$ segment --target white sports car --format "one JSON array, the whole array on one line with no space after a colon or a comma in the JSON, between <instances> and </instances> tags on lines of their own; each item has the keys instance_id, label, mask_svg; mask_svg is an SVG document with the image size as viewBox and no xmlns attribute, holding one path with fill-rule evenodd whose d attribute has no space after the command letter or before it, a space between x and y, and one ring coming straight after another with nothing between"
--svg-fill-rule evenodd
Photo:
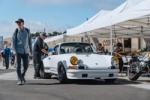
<instances>
[{"instance_id":1,"label":"white sports car","mask_svg":"<svg viewBox=\"0 0 150 100\"><path fill-rule=\"evenodd\" d=\"M58 76L58 80L61 82L59 83L63 83L70 79L83 79L81 80L90 79L103 79L107 82L113 82L116 80L118 73L118 67L116 61L112 59L112 56L108 55L102 55L95 53L93 48L90 44L86 43L75 42L72 42L68 43L62 43L55 46L53 55L51 55L47 57L43 60L44 68L44 72L45 74L56 75Z\"/></svg>"}]
</instances>

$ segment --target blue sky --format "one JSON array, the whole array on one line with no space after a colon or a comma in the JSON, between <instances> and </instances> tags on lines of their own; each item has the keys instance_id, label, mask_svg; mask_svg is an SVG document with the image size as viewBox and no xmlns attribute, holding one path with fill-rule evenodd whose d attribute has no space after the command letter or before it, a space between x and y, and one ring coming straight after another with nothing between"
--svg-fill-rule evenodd
<instances>
[{"instance_id":1,"label":"blue sky","mask_svg":"<svg viewBox=\"0 0 150 100\"><path fill-rule=\"evenodd\" d=\"M55 30L62 31L68 28L71 28L80 24L84 22L86 19L91 17L99 11L99 10L104 9L113 9L125 1L126 0L0 0L0 14L1 12L0 21L0 34L3 35L7 35L5 34L11 35L13 31L16 26L14 22L16 19L20 18L24 18L26 22L27 27L31 28L32 33L33 32L38 31L42 31L44 28L44 26L47 30L47 32L53 31Z\"/></svg>"}]
</instances>

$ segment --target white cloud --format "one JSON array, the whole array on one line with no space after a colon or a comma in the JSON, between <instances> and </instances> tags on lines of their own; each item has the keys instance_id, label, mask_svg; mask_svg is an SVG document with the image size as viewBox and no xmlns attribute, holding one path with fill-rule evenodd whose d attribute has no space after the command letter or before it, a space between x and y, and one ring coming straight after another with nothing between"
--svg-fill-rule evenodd
<instances>
[{"instance_id":1,"label":"white cloud","mask_svg":"<svg viewBox=\"0 0 150 100\"><path fill-rule=\"evenodd\" d=\"M29 21L25 23L27 24L26 25L29 29L30 27L31 32L35 33L36 32L43 32L44 30L45 28L46 30L46 32L61 31L64 31L65 27L60 27L62 26L58 27L54 26L56 25L51 25L43 22L37 21Z\"/></svg>"},{"instance_id":2,"label":"white cloud","mask_svg":"<svg viewBox=\"0 0 150 100\"><path fill-rule=\"evenodd\" d=\"M56 27L52 26L54 25L49 25L46 23L44 23L36 21L27 21L25 24L26 27L30 28L31 33L34 32L32 33L36 32L40 32L44 31L44 27L46 30L46 32L51 32L57 30L58 31L62 31L65 29ZM12 36L14 31L16 28L17 27L15 23L10 21L0 21L0 29L1 27L0 32L0 36L9 37L11 37Z\"/></svg>"}]
</instances>

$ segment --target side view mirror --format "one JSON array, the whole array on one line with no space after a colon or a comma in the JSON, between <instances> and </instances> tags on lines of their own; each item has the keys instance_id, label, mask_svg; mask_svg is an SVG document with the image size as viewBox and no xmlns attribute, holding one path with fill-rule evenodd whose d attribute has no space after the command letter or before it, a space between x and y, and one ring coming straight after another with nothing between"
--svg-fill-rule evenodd
<instances>
[{"instance_id":1,"label":"side view mirror","mask_svg":"<svg viewBox=\"0 0 150 100\"><path fill-rule=\"evenodd\" d=\"M52 52L52 55L57 55L57 52Z\"/></svg>"}]
</instances>

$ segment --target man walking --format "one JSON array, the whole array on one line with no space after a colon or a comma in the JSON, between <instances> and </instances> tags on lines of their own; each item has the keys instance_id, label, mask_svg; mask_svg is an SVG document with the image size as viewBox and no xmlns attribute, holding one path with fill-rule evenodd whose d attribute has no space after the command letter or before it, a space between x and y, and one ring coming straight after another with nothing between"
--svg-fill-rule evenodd
<instances>
[{"instance_id":1,"label":"man walking","mask_svg":"<svg viewBox=\"0 0 150 100\"><path fill-rule=\"evenodd\" d=\"M16 22L16 23L18 27L15 31L13 36L12 39L13 44L13 48L16 54L17 66L17 72L18 80L17 85L24 85L25 81L26 83L25 76L25 75L29 65L29 53L33 53L32 52L31 48L32 50L31 39L30 32L28 28L24 27L24 20L22 19L18 19ZM22 67L21 69L21 61L23 61L23 71L21 71Z\"/></svg>"},{"instance_id":2,"label":"man walking","mask_svg":"<svg viewBox=\"0 0 150 100\"><path fill-rule=\"evenodd\" d=\"M39 37L37 39L34 45L33 50L33 59L34 63L35 73L34 78L37 79L35 78L40 78L41 77L40 74L40 70L44 71L43 70L42 53L43 55L43 53L47 53L47 51L45 49L44 44L44 40L47 36L46 37L46 33L41 33Z\"/></svg>"}]
</instances>

